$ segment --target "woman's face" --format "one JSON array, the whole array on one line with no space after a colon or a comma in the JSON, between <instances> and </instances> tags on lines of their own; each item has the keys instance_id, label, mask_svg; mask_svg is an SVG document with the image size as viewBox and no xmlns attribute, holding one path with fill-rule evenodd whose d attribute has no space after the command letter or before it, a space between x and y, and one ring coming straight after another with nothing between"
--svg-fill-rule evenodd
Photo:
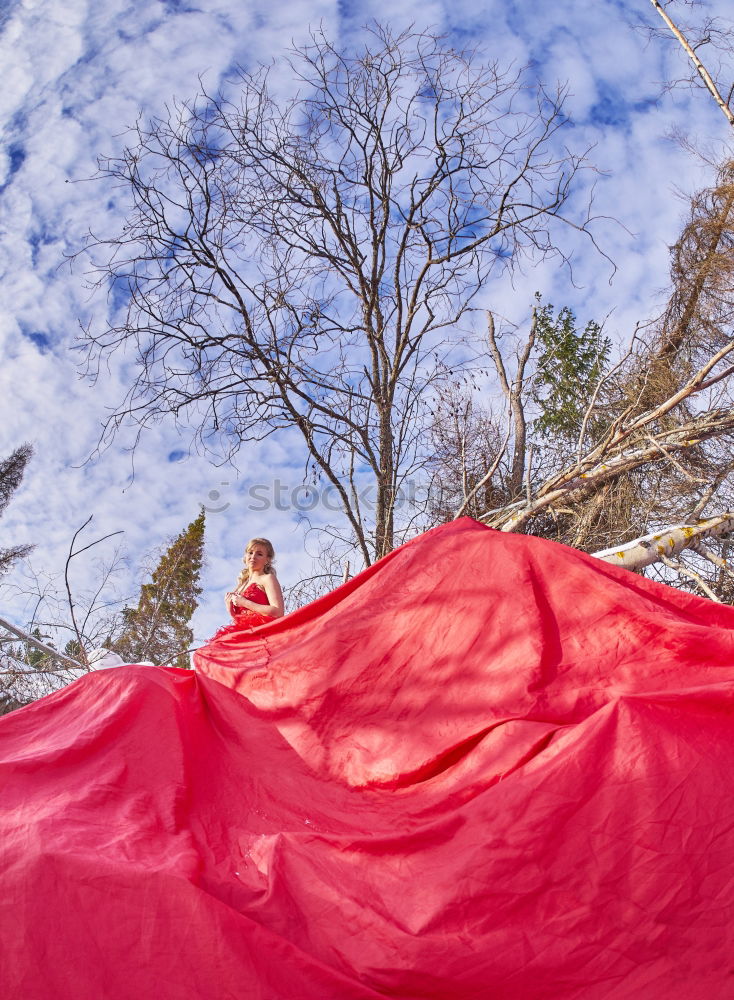
<instances>
[{"instance_id":1,"label":"woman's face","mask_svg":"<svg viewBox=\"0 0 734 1000\"><path fill-rule=\"evenodd\" d=\"M268 562L270 557L265 547L257 544L245 550L245 562L250 573L259 573L263 572L265 566Z\"/></svg>"}]
</instances>

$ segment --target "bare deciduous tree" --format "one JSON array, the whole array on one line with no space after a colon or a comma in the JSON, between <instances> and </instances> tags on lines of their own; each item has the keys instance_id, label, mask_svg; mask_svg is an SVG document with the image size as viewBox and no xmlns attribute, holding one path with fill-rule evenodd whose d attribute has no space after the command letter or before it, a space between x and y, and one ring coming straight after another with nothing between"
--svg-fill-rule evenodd
<instances>
[{"instance_id":1,"label":"bare deciduous tree","mask_svg":"<svg viewBox=\"0 0 734 1000\"><path fill-rule=\"evenodd\" d=\"M432 454L428 467L430 473L423 504L416 504L429 524L441 523L456 516L466 515L476 517L488 507L496 506L506 495L500 484L494 459L503 460L508 438L502 441L499 430L500 421L480 404L477 391L458 380L445 391L437 402L429 430Z\"/></svg>"},{"instance_id":2,"label":"bare deciduous tree","mask_svg":"<svg viewBox=\"0 0 734 1000\"><path fill-rule=\"evenodd\" d=\"M167 117L137 127L123 156L100 161L100 172L133 201L123 232L88 241L96 283L112 293L118 316L105 332L86 331L92 369L117 350L134 348L138 371L128 395L107 424L109 434L129 419L142 426L168 415L194 424L205 445L220 434L233 454L245 443L287 427L299 429L308 456L306 477L330 483L340 502L365 565L392 549L396 535L395 503L402 484L426 459L427 396L463 364L467 352L455 327L488 277L530 254L536 259L559 253L555 230L584 157L562 151L554 136L564 123L563 94L526 89L519 75L445 47L437 35L375 27L363 52L341 52L319 31L306 46L292 52L286 67L301 90L289 101L274 97L267 69L241 73L226 93L175 104ZM373 490L368 510L360 499L367 485ZM587 232L588 217L573 222Z\"/></svg>"},{"instance_id":3,"label":"bare deciduous tree","mask_svg":"<svg viewBox=\"0 0 734 1000\"><path fill-rule=\"evenodd\" d=\"M692 66L691 73L670 82L668 86L703 86L710 94L730 125L734 127L734 112L731 107L734 96L734 82L730 77L729 68L718 59L714 67L706 67L700 56L700 51L709 46L708 51L731 58L734 54L734 34L732 23L719 17L704 16L698 23L684 25L675 22L671 13L677 4L670 1L650 0L652 5L682 49Z\"/></svg>"}]
</instances>

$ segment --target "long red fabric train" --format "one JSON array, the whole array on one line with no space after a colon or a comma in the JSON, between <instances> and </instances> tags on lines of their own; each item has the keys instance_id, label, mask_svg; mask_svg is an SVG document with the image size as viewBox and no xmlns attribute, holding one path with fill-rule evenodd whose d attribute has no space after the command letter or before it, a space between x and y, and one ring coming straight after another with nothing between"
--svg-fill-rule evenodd
<instances>
[{"instance_id":1,"label":"long red fabric train","mask_svg":"<svg viewBox=\"0 0 734 1000\"><path fill-rule=\"evenodd\" d=\"M136 666L101 671L0 721L1 995L25 1000L158 998L162 1000L385 1000L637 1000L734 997L734 610L667 588L550 542L497 533L464 518L415 539L330 595L249 635L227 636L199 651L196 671Z\"/></svg>"}]
</instances>

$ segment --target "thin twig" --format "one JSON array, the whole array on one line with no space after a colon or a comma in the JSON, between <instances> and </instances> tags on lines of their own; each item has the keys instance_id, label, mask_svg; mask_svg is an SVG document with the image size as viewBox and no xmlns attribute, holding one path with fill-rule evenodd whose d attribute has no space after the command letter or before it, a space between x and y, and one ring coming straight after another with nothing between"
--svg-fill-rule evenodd
<instances>
[{"instance_id":1,"label":"thin twig","mask_svg":"<svg viewBox=\"0 0 734 1000\"><path fill-rule=\"evenodd\" d=\"M681 575L685 576L693 580L710 599L717 603L723 603L719 597L714 592L705 582L698 573L686 566L680 560L673 560L666 556L661 556L660 561Z\"/></svg>"},{"instance_id":2,"label":"thin twig","mask_svg":"<svg viewBox=\"0 0 734 1000\"><path fill-rule=\"evenodd\" d=\"M92 521L94 515L91 515L75 533L71 542L64 570L64 579L70 615L77 641L82 663L88 670L90 666L85 647L85 642L77 621L75 613L75 607L69 577L70 560L115 535L123 533L121 530L110 533L92 542L78 550L74 551L74 545L78 536Z\"/></svg>"},{"instance_id":3,"label":"thin twig","mask_svg":"<svg viewBox=\"0 0 734 1000\"><path fill-rule=\"evenodd\" d=\"M473 488L465 498L464 501L454 517L456 519L461 516L468 505L480 489L489 481L496 471L503 456L504 456L511 432L510 428L499 451L489 470Z\"/></svg>"},{"instance_id":4,"label":"thin twig","mask_svg":"<svg viewBox=\"0 0 734 1000\"><path fill-rule=\"evenodd\" d=\"M700 477L696 477L686 470L664 446L661 442L655 439L649 434L645 432L644 436L654 447L658 449L673 466L686 478L690 481L701 484L706 483L707 479Z\"/></svg>"},{"instance_id":5,"label":"thin twig","mask_svg":"<svg viewBox=\"0 0 734 1000\"><path fill-rule=\"evenodd\" d=\"M707 547L701 540L690 547L703 558L710 562L721 570L730 577L734 578L734 572L725 558L719 556Z\"/></svg>"}]
</instances>

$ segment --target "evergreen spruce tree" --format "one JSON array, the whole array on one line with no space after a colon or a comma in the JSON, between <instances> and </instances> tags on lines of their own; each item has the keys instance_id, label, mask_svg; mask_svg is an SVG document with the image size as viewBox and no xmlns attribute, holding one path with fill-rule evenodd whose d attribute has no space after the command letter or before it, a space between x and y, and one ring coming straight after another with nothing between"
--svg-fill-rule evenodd
<instances>
[{"instance_id":1,"label":"evergreen spruce tree","mask_svg":"<svg viewBox=\"0 0 734 1000\"><path fill-rule=\"evenodd\" d=\"M6 458L0 461L0 517L7 506L13 494L22 481L26 465L33 453L32 447L27 443L18 447ZM29 545L18 545L10 548L0 548L0 575L7 571L15 560L27 556L34 546Z\"/></svg>"},{"instance_id":2,"label":"evergreen spruce tree","mask_svg":"<svg viewBox=\"0 0 734 1000\"><path fill-rule=\"evenodd\" d=\"M536 293L536 340L539 350L536 373L533 384L533 396L541 411L534 423L534 431L547 441L572 441L577 437L594 388L606 369L611 348L611 340L603 335L601 326L592 320L581 330L577 329L575 313L565 305L555 316L553 305L540 303L540 295Z\"/></svg>"},{"instance_id":3,"label":"evergreen spruce tree","mask_svg":"<svg viewBox=\"0 0 734 1000\"><path fill-rule=\"evenodd\" d=\"M188 656L184 651L192 644L193 636L189 623L198 605L198 598L202 589L198 584L203 558L205 516L203 508L199 517L177 536L163 555L152 575L151 582L142 585L138 607L124 609L122 631L109 646L127 662L151 661L162 666L169 663L182 668L189 668Z\"/></svg>"},{"instance_id":4,"label":"evergreen spruce tree","mask_svg":"<svg viewBox=\"0 0 734 1000\"><path fill-rule=\"evenodd\" d=\"M21 658L29 665L33 667L39 667L43 665L44 661L48 662L47 654L29 643L26 644ZM41 642L54 646L51 637L42 633L38 627L34 627L30 632L30 635Z\"/></svg>"}]
</instances>

